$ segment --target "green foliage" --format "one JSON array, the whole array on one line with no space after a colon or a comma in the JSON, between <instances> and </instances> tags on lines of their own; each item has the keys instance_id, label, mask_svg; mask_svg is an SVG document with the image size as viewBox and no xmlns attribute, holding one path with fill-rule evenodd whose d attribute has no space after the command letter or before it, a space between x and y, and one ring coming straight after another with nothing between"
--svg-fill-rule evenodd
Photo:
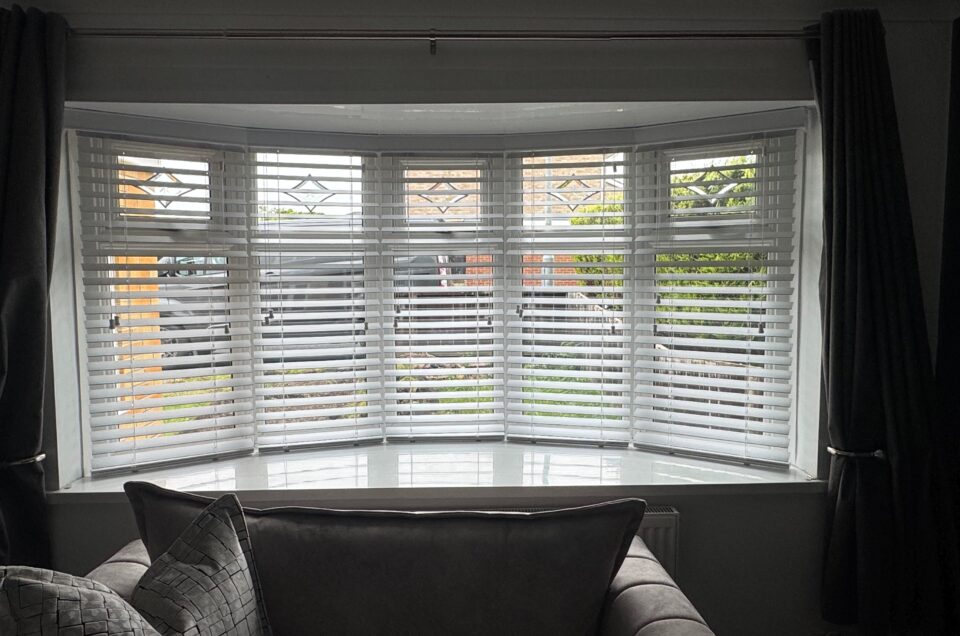
<instances>
[{"instance_id":1,"label":"green foliage","mask_svg":"<svg viewBox=\"0 0 960 636\"><path fill-rule=\"evenodd\" d=\"M742 208L756 206L755 183L756 169L750 165L755 161L749 154L723 158L714 165L685 168L671 175L670 202L671 217L680 218L691 215L725 216L742 214ZM758 280L731 280L722 276L732 274L764 274L767 267L757 265L766 258L763 252L724 251L696 253L661 253L656 255L656 271L658 275L683 275L690 280L672 280L658 292L658 299L745 300L757 297L749 294L719 294L680 291L684 287L710 288L761 287L766 283ZM590 263L624 263L622 254L587 254L574 256L575 262L584 264L574 270L579 274L598 275L597 279L579 280L581 286L621 287L622 280L601 281L600 274L623 274L623 267L599 267ZM572 225L623 225L622 204L583 206L582 215L571 219ZM686 313L748 313L746 309L727 307L706 308L693 306L658 306L659 311L678 311ZM705 325L705 320L657 319L658 324ZM619 295L619 292L590 293L596 298ZM741 326L740 322L720 323L725 326ZM678 291L666 291L667 286Z\"/></svg>"},{"instance_id":2,"label":"green foliage","mask_svg":"<svg viewBox=\"0 0 960 636\"><path fill-rule=\"evenodd\" d=\"M258 210L260 219L275 219L283 216L300 215L308 214L308 212L304 210L297 210L290 208L280 208L268 206L259 206Z\"/></svg>"},{"instance_id":3,"label":"green foliage","mask_svg":"<svg viewBox=\"0 0 960 636\"><path fill-rule=\"evenodd\" d=\"M581 211L585 216L573 217L570 221L572 225L607 225L622 226L625 218L616 214L624 212L622 204L611 204L584 206ZM577 274L596 275L601 276L596 279L588 279L579 281L580 285L592 287L604 285L608 287L623 287L623 278L603 281L602 274L623 276L623 267L598 266L585 265L574 268ZM625 257L621 254L583 254L574 256L574 261L578 263L623 263ZM613 298L619 296L619 292L593 292L588 295L597 298Z\"/></svg>"},{"instance_id":4,"label":"green foliage","mask_svg":"<svg viewBox=\"0 0 960 636\"><path fill-rule=\"evenodd\" d=\"M748 155L724 157L723 165L703 167L699 170L695 168L683 168L690 171L679 172L671 174L671 210L699 209L702 213L719 214L738 214L737 210L722 209L756 205L755 189L756 167L740 167L754 162Z\"/></svg>"},{"instance_id":5,"label":"green foliage","mask_svg":"<svg viewBox=\"0 0 960 636\"><path fill-rule=\"evenodd\" d=\"M683 218L688 215L728 216L742 214L742 208L757 206L756 187L756 168L742 166L755 162L747 155L728 157L721 166L712 166L671 175L671 210L677 210L676 218ZM726 251L697 253L661 253L656 256L656 270L658 275L685 275L691 280L670 280L670 287L678 289L685 287L709 288L714 287L763 287L765 282L757 280L731 280L722 275L741 274L761 274L766 272L766 267L756 265L765 259L765 253L759 252ZM660 299L735 300L748 300L756 296L749 294L713 294L702 292L665 291L658 294ZM680 311L686 313L748 313L744 308L673 305L657 307L659 311ZM705 321L689 319L658 319L657 324L705 325ZM744 326L740 321L720 322L719 326ZM723 262L723 265L711 265L712 262ZM697 279L696 275L704 275L703 279Z\"/></svg>"},{"instance_id":6,"label":"green foliage","mask_svg":"<svg viewBox=\"0 0 960 636\"><path fill-rule=\"evenodd\" d=\"M395 368L401 370L424 369L428 368L435 369L447 368L451 372L447 375L437 376L437 379L461 381L463 385L457 386L422 388L415 386L420 378L414 375L404 375L398 377L398 381L401 385L400 389L406 398L413 401L419 401L416 394L423 391L449 393L449 397L433 398L428 401L433 404L448 404L452 408L434 411L435 415L478 414L487 414L494 413L493 409L477 408L463 408L472 405L493 402L495 398L488 396L476 396L477 391L491 391L496 388L492 385L487 385L491 378L487 375L476 376L459 373L455 366L444 365L441 357L435 365L429 364L397 364ZM401 383L409 383L409 388L403 387Z\"/></svg>"}]
</instances>

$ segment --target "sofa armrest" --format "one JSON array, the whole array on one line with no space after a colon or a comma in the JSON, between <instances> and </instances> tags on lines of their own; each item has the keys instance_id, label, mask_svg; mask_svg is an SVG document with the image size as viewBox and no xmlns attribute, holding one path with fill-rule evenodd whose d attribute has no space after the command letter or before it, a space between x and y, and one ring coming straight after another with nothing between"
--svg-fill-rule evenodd
<instances>
[{"instance_id":1,"label":"sofa armrest","mask_svg":"<svg viewBox=\"0 0 960 636\"><path fill-rule=\"evenodd\" d=\"M150 558L142 541L136 540L123 547L119 551L89 573L86 577L105 585L113 590L120 596L129 601L137 584L150 565Z\"/></svg>"},{"instance_id":2,"label":"sofa armrest","mask_svg":"<svg viewBox=\"0 0 960 636\"><path fill-rule=\"evenodd\" d=\"M621 568L612 582L607 598L600 632L600 636L714 636L712 632L692 604L674 582L639 537L635 537Z\"/></svg>"}]
</instances>

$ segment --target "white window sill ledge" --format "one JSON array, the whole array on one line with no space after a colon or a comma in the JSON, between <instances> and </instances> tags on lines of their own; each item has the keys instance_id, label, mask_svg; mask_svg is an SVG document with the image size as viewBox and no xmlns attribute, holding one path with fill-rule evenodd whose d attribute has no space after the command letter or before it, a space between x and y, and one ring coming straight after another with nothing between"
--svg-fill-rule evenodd
<instances>
[{"instance_id":1,"label":"white window sill ledge","mask_svg":"<svg viewBox=\"0 0 960 636\"><path fill-rule=\"evenodd\" d=\"M209 493L232 491L247 493L259 503L292 503L319 498L332 507L338 502L385 502L401 499L406 506L419 500L498 499L506 496L514 506L529 496L538 500L571 497L653 496L688 493L784 493L822 490L826 485L796 469L765 468L624 449L579 448L494 442L466 443L434 443L416 442L252 455L185 466L146 470L130 474L81 479L48 495L51 503L75 501L78 495L112 499L121 494L124 481L148 481L170 489Z\"/></svg>"}]
</instances>

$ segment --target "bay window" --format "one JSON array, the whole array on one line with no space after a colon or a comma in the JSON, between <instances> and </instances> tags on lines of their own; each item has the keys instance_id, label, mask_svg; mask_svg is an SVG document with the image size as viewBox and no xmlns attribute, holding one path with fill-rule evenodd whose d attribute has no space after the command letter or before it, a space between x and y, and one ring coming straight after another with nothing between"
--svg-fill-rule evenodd
<instances>
[{"instance_id":1,"label":"bay window","mask_svg":"<svg viewBox=\"0 0 960 636\"><path fill-rule=\"evenodd\" d=\"M622 143L563 148L554 143L494 151L427 152L344 148L277 148L159 142L96 132L72 132L83 321L80 325L90 469L94 472L268 449L420 439L506 440L636 447L774 464L788 464L795 415L797 235L804 132L788 128L638 144L626 133Z\"/></svg>"}]
</instances>

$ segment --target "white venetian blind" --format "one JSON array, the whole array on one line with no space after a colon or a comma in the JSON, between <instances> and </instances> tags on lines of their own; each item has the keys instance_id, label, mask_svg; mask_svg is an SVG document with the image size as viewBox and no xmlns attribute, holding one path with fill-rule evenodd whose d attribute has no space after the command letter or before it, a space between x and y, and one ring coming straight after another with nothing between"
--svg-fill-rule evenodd
<instances>
[{"instance_id":1,"label":"white venetian blind","mask_svg":"<svg viewBox=\"0 0 960 636\"><path fill-rule=\"evenodd\" d=\"M577 150L442 154L182 147L77 133L75 170L80 228L89 431L94 471L273 448L428 438L507 439L637 447L780 464L789 462L793 403L798 153L797 132L744 134L721 142L683 142Z\"/></svg>"},{"instance_id":2,"label":"white venetian blind","mask_svg":"<svg viewBox=\"0 0 960 636\"><path fill-rule=\"evenodd\" d=\"M246 167L255 190L248 194L251 223L252 262L257 288L253 310L258 432L260 447L285 447L312 444L355 442L381 438L380 322L376 273L367 262L375 246L376 221L366 219L363 203L372 197L363 191L363 159L357 155L312 153L303 151L250 151Z\"/></svg>"},{"instance_id":3,"label":"white venetian blind","mask_svg":"<svg viewBox=\"0 0 960 636\"><path fill-rule=\"evenodd\" d=\"M388 438L433 437L482 438L503 436L503 392L502 205L502 161L486 158L381 157L379 171L385 302L388 307L384 320L385 394L386 434Z\"/></svg>"},{"instance_id":4,"label":"white venetian blind","mask_svg":"<svg viewBox=\"0 0 960 636\"><path fill-rule=\"evenodd\" d=\"M520 156L515 162L512 190L517 194L510 202L507 250L509 259L508 376L507 434L512 438L627 444L630 439L630 355L624 299L630 236L625 197L625 155L624 151Z\"/></svg>"},{"instance_id":5,"label":"white venetian blind","mask_svg":"<svg viewBox=\"0 0 960 636\"><path fill-rule=\"evenodd\" d=\"M794 134L729 145L658 152L658 178L654 185L638 186L638 201L656 192L657 206L637 211L635 335L634 443L639 446L773 462L787 462L792 398L795 192L797 154Z\"/></svg>"},{"instance_id":6,"label":"white venetian blind","mask_svg":"<svg viewBox=\"0 0 960 636\"><path fill-rule=\"evenodd\" d=\"M79 135L77 151L78 203L80 215L86 369L93 471L252 450L253 446L254 408L250 356L249 282L246 264L246 222L242 215L229 212L223 198L223 162L217 152L130 143Z\"/></svg>"}]
</instances>

